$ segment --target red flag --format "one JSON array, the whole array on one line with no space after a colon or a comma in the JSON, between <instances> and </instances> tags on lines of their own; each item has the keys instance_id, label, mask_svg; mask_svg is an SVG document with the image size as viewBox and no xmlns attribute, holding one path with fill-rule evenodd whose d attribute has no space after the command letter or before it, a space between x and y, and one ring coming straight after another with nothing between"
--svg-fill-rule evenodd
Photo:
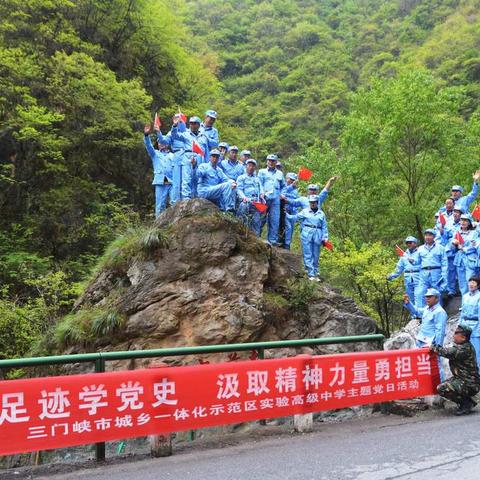
<instances>
[{"instance_id":1,"label":"red flag","mask_svg":"<svg viewBox=\"0 0 480 480\"><path fill-rule=\"evenodd\" d=\"M195 153L199 154L203 157L205 156L205 152L204 151L199 145L197 142L193 141L192 146L192 151Z\"/></svg>"},{"instance_id":2,"label":"red flag","mask_svg":"<svg viewBox=\"0 0 480 480\"><path fill-rule=\"evenodd\" d=\"M156 111L154 121L154 127L160 128L161 126L161 121Z\"/></svg>"},{"instance_id":3,"label":"red flag","mask_svg":"<svg viewBox=\"0 0 480 480\"><path fill-rule=\"evenodd\" d=\"M299 168L298 179L303 181L307 181L312 177L313 173L312 171L304 167Z\"/></svg>"},{"instance_id":4,"label":"red flag","mask_svg":"<svg viewBox=\"0 0 480 480\"><path fill-rule=\"evenodd\" d=\"M397 245L395 245L395 249L396 253L401 257L404 256L405 252Z\"/></svg>"},{"instance_id":5,"label":"red flag","mask_svg":"<svg viewBox=\"0 0 480 480\"><path fill-rule=\"evenodd\" d=\"M457 231L455 237L455 239L460 243L458 244L463 245L465 242L460 232L461 231Z\"/></svg>"},{"instance_id":6,"label":"red flag","mask_svg":"<svg viewBox=\"0 0 480 480\"><path fill-rule=\"evenodd\" d=\"M185 123L187 122L187 116L180 111L180 109L178 109L178 115L179 115L182 122Z\"/></svg>"},{"instance_id":7,"label":"red flag","mask_svg":"<svg viewBox=\"0 0 480 480\"><path fill-rule=\"evenodd\" d=\"M254 201L252 203L259 212L262 213L266 212L267 208L268 208L266 204L260 202Z\"/></svg>"},{"instance_id":8,"label":"red flag","mask_svg":"<svg viewBox=\"0 0 480 480\"><path fill-rule=\"evenodd\" d=\"M332 251L333 251L333 244L328 240L324 240L323 243L324 247L329 250Z\"/></svg>"},{"instance_id":9,"label":"red flag","mask_svg":"<svg viewBox=\"0 0 480 480\"><path fill-rule=\"evenodd\" d=\"M472 212L472 216L477 222L480 221L480 205L478 204L477 203L473 211Z\"/></svg>"},{"instance_id":10,"label":"red flag","mask_svg":"<svg viewBox=\"0 0 480 480\"><path fill-rule=\"evenodd\" d=\"M440 213L439 216L439 220L441 225L444 226L446 225L447 221L447 220L443 213Z\"/></svg>"}]
</instances>

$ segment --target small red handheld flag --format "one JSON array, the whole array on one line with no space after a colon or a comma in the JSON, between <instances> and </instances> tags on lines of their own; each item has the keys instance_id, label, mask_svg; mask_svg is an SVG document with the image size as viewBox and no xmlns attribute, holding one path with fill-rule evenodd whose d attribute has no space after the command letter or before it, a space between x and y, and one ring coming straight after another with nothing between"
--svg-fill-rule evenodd
<instances>
[{"instance_id":1,"label":"small red handheld flag","mask_svg":"<svg viewBox=\"0 0 480 480\"><path fill-rule=\"evenodd\" d=\"M446 225L447 221L447 220L444 214L442 213L440 213L439 216L439 220L441 225L444 226Z\"/></svg>"},{"instance_id":2,"label":"small red handheld flag","mask_svg":"<svg viewBox=\"0 0 480 480\"><path fill-rule=\"evenodd\" d=\"M159 128L161 127L161 121L157 113L155 113L154 123L154 127Z\"/></svg>"},{"instance_id":3,"label":"small red handheld flag","mask_svg":"<svg viewBox=\"0 0 480 480\"><path fill-rule=\"evenodd\" d=\"M480 221L480 205L478 204L477 203L473 211L472 212L472 216L477 222Z\"/></svg>"},{"instance_id":4,"label":"small red handheld flag","mask_svg":"<svg viewBox=\"0 0 480 480\"><path fill-rule=\"evenodd\" d=\"M332 251L333 251L333 244L328 240L324 240L323 243L324 247L329 250Z\"/></svg>"},{"instance_id":5,"label":"small red handheld flag","mask_svg":"<svg viewBox=\"0 0 480 480\"><path fill-rule=\"evenodd\" d=\"M404 251L397 245L395 245L395 250L397 254L401 257L405 255L405 251Z\"/></svg>"},{"instance_id":6,"label":"small red handheld flag","mask_svg":"<svg viewBox=\"0 0 480 480\"><path fill-rule=\"evenodd\" d=\"M257 210L261 213L262 213L266 212L267 208L268 208L266 204L256 201L252 202L252 203Z\"/></svg>"},{"instance_id":7,"label":"small red handheld flag","mask_svg":"<svg viewBox=\"0 0 480 480\"><path fill-rule=\"evenodd\" d=\"M458 231L457 230L455 237L455 239L460 243L458 244L462 245L466 242L465 241L462 236L460 232Z\"/></svg>"},{"instance_id":8,"label":"small red handheld flag","mask_svg":"<svg viewBox=\"0 0 480 480\"><path fill-rule=\"evenodd\" d=\"M299 168L298 179L303 181L307 181L312 177L313 173L312 171L304 167Z\"/></svg>"},{"instance_id":9,"label":"small red handheld flag","mask_svg":"<svg viewBox=\"0 0 480 480\"><path fill-rule=\"evenodd\" d=\"M205 156L205 152L204 151L197 142L193 141L192 146L192 151L195 153L199 154L203 157Z\"/></svg>"},{"instance_id":10,"label":"small red handheld flag","mask_svg":"<svg viewBox=\"0 0 480 480\"><path fill-rule=\"evenodd\" d=\"M180 109L178 109L178 115L179 115L182 122L185 123L187 122L187 116L180 111Z\"/></svg>"}]
</instances>

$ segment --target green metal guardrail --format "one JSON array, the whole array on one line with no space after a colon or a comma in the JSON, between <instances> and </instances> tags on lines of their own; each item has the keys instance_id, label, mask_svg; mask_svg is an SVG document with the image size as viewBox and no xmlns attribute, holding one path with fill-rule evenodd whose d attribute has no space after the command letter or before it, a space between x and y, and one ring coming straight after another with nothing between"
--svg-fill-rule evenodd
<instances>
[{"instance_id":1,"label":"green metal guardrail","mask_svg":"<svg viewBox=\"0 0 480 480\"><path fill-rule=\"evenodd\" d=\"M18 368L50 365L84 363L94 363L96 374L105 372L105 361L145 358L164 357L219 353L257 350L259 358L264 358L264 350L269 349L338 344L370 342L381 342L385 339L383 334L372 334L357 336L320 338L247 343L186 347L161 349L106 352L28 358L0 360L0 369ZM96 443L96 461L105 461L105 443Z\"/></svg>"}]
</instances>

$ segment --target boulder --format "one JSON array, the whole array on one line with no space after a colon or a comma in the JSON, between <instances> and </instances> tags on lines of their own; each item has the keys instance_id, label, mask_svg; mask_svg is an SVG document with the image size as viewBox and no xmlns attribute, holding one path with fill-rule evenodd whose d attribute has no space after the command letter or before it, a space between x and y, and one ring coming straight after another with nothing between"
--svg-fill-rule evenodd
<instances>
[{"instance_id":1,"label":"boulder","mask_svg":"<svg viewBox=\"0 0 480 480\"><path fill-rule=\"evenodd\" d=\"M99 270L75 305L76 312L101 307L113 309L125 319L108 339L108 346L96 340L73 346L69 351L96 351L100 346L106 350L144 349L320 337L367 334L376 332L376 323L357 307L352 299L344 297L327 285L309 282L304 275L301 258L298 254L272 247L256 237L232 215L222 213L210 202L200 199L180 202L160 215L148 232L151 239L139 238L127 245L149 245L115 253L122 261L106 261ZM379 348L371 344L346 344L302 350L309 353L341 352ZM184 358L183 362L197 361L197 358ZM166 362L179 363L180 359L167 359ZM270 355L281 355L283 351L272 351Z\"/></svg>"}]
</instances>

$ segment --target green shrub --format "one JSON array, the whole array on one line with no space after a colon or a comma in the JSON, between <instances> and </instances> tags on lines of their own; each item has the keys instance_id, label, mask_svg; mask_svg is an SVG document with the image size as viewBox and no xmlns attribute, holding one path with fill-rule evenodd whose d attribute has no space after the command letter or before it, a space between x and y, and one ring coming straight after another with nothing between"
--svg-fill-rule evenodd
<instances>
[{"instance_id":1,"label":"green shrub","mask_svg":"<svg viewBox=\"0 0 480 480\"><path fill-rule=\"evenodd\" d=\"M288 300L291 310L306 310L309 304L316 296L316 292L317 288L316 284L308 280L304 279L287 280Z\"/></svg>"}]
</instances>

